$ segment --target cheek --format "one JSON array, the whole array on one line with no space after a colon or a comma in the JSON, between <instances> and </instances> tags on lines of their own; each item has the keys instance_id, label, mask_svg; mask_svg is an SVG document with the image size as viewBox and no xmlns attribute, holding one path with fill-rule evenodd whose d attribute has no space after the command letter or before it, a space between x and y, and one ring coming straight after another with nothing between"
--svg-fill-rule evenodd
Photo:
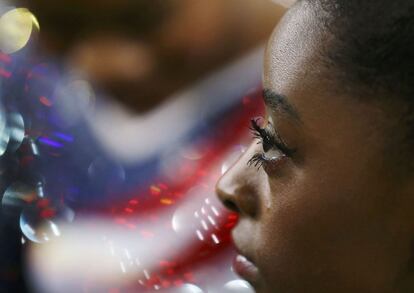
<instances>
[{"instance_id":1,"label":"cheek","mask_svg":"<svg viewBox=\"0 0 414 293\"><path fill-rule=\"evenodd\" d=\"M368 188L371 179L355 173L344 178L342 170L330 169L324 175L320 172L310 172L311 176L298 175L290 182L283 182L279 179L270 184L269 193L263 196L267 204L263 207L258 224L259 236L258 259L263 260L262 266L269 284L282 291L297 286L296 291L310 292L309 286L319 290L331 290L338 293L338 283L344 292L355 292L356 288L366 287L368 293L373 288L380 285L378 280L386 281L392 261L389 257L390 240L386 230L387 225L386 208L382 201L375 201L383 197L383 186Z\"/></svg>"}]
</instances>

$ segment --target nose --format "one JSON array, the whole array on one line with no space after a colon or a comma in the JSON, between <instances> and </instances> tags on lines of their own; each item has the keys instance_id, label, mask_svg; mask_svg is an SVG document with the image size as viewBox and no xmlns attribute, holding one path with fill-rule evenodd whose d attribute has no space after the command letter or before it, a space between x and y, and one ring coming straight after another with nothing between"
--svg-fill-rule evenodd
<instances>
[{"instance_id":1,"label":"nose","mask_svg":"<svg viewBox=\"0 0 414 293\"><path fill-rule=\"evenodd\" d=\"M226 207L232 211L237 213L243 216L254 217L258 214L259 200L259 195L258 190L260 183L260 172L255 168L248 165L248 161L255 154L256 143L253 143L241 157L219 180L216 186L216 192L219 198Z\"/></svg>"}]
</instances>

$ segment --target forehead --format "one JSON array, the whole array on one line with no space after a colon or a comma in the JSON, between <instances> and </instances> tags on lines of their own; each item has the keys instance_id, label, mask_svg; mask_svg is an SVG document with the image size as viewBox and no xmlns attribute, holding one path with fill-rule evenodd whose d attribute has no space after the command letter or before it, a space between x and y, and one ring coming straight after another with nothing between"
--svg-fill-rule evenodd
<instances>
[{"instance_id":1,"label":"forehead","mask_svg":"<svg viewBox=\"0 0 414 293\"><path fill-rule=\"evenodd\" d=\"M269 40L266 50L264 68L264 76L263 80L265 88L270 88L287 95L292 91L296 89L299 79L304 86L304 81L309 79L309 74L313 72L319 72L321 69L317 61L318 52L320 52L322 39L322 34L318 27L315 15L311 8L307 3L300 3L291 8L282 19L274 31Z\"/></svg>"},{"instance_id":2,"label":"forehead","mask_svg":"<svg viewBox=\"0 0 414 293\"><path fill-rule=\"evenodd\" d=\"M268 43L265 55L263 83L264 88L283 97L295 109L302 122L300 129L301 134L304 140L314 147L318 145L320 150L332 149L334 153L342 153L349 142L360 141L372 152L374 144L377 148L381 147L387 122L380 108L371 103L364 103L353 97L347 95L343 88L351 86L344 81L339 81L335 76L333 65L327 67L324 59L328 50L334 49L335 43L331 36L321 28L316 10L305 2L300 2L287 12L273 33ZM272 118L283 121L276 111L275 115L270 111Z\"/></svg>"}]
</instances>

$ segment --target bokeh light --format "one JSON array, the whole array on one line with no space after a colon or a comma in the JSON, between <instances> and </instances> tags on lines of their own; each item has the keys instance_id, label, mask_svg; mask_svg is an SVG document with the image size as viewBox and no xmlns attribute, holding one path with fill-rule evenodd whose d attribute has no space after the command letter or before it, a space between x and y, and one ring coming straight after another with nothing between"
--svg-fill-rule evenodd
<instances>
[{"instance_id":1,"label":"bokeh light","mask_svg":"<svg viewBox=\"0 0 414 293\"><path fill-rule=\"evenodd\" d=\"M36 203L25 207L20 216L20 227L24 236L33 242L38 243L44 243L61 236L61 231L59 227L60 223L65 222L69 223L73 221L75 214L71 209L65 206L51 205L49 204L48 200L41 200Z\"/></svg>"},{"instance_id":2,"label":"bokeh light","mask_svg":"<svg viewBox=\"0 0 414 293\"><path fill-rule=\"evenodd\" d=\"M35 190L29 186L20 182L16 182L7 188L3 195L2 202L2 209L9 212L16 209L22 209L26 205L32 203L36 198Z\"/></svg>"},{"instance_id":3,"label":"bokeh light","mask_svg":"<svg viewBox=\"0 0 414 293\"><path fill-rule=\"evenodd\" d=\"M0 51L7 54L11 54L16 52L24 48L29 41L31 37L33 30L39 30L40 28L39 24L36 18L28 9L24 8L15 8L3 14L0 18Z\"/></svg>"},{"instance_id":4,"label":"bokeh light","mask_svg":"<svg viewBox=\"0 0 414 293\"><path fill-rule=\"evenodd\" d=\"M241 156L248 136L248 119L261 111L259 82L263 53L256 35L268 25L254 26L253 38L238 49L238 55L259 45L247 55L229 65L217 58L226 52L232 58L236 55L224 48L208 48L204 38L207 34L196 34L202 39L182 38L183 53L163 42L150 44L147 39L136 40L125 30L125 43L116 36L109 40L106 33L88 37L88 31L80 31L79 38L70 39L65 33L54 35L44 13L35 6L34 2L29 8L6 8L0 11L0 157L3 214L12 225L18 241L13 249L25 251L24 269L29 277L28 286L39 292L163 292L198 293L253 292L246 282L239 280L230 267L235 252L230 239L230 231L237 224L238 216L227 211L215 195L214 187L218 178ZM118 103L126 93L140 102L148 101L152 108L138 113ZM200 2L191 8L204 15L206 6L215 5L218 12L231 4L215 0L215 4ZM80 30L81 23L75 25L57 13L51 15L72 29ZM46 8L56 5L69 10L76 10L70 0L57 4L43 3ZM233 31L217 26L227 43L238 43L227 38ZM253 12L245 2L246 14L239 20L245 24ZM168 26L159 28L163 34L174 35ZM40 29L35 14L42 23L42 35L35 34ZM65 49L66 38L74 44ZM208 57L209 50L215 51L217 56ZM183 26L183 37L191 35L186 33L187 26ZM179 54L186 60L176 59ZM254 92L244 94L254 87ZM223 42L210 42L219 45Z\"/></svg>"},{"instance_id":5,"label":"bokeh light","mask_svg":"<svg viewBox=\"0 0 414 293\"><path fill-rule=\"evenodd\" d=\"M14 112L16 113L11 113L8 115L8 119L10 136L10 144L9 148L11 152L15 152L21 145L23 141L25 136L25 132L24 121L22 116L20 113Z\"/></svg>"}]
</instances>

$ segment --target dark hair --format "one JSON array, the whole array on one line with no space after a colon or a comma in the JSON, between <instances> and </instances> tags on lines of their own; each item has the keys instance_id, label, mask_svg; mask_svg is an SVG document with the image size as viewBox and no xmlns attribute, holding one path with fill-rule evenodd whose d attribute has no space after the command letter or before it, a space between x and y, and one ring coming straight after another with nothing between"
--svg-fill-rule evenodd
<instances>
[{"instance_id":1,"label":"dark hair","mask_svg":"<svg viewBox=\"0 0 414 293\"><path fill-rule=\"evenodd\" d=\"M388 92L401 98L407 98L414 101L414 0L306 0L313 5L318 5L322 12L323 23L335 38L335 49L328 54L333 63L341 68L347 79L372 91Z\"/></svg>"},{"instance_id":2,"label":"dark hair","mask_svg":"<svg viewBox=\"0 0 414 293\"><path fill-rule=\"evenodd\" d=\"M404 139L409 139L414 146L414 0L301 0L302 4L312 5L321 25L332 37L333 42L328 47L324 54L327 64L334 66L339 82L345 85L344 88L349 94L365 99L386 100L388 105L395 103L398 114L400 126L407 126L407 130L404 134ZM411 146L408 150L413 154Z\"/></svg>"}]
</instances>

